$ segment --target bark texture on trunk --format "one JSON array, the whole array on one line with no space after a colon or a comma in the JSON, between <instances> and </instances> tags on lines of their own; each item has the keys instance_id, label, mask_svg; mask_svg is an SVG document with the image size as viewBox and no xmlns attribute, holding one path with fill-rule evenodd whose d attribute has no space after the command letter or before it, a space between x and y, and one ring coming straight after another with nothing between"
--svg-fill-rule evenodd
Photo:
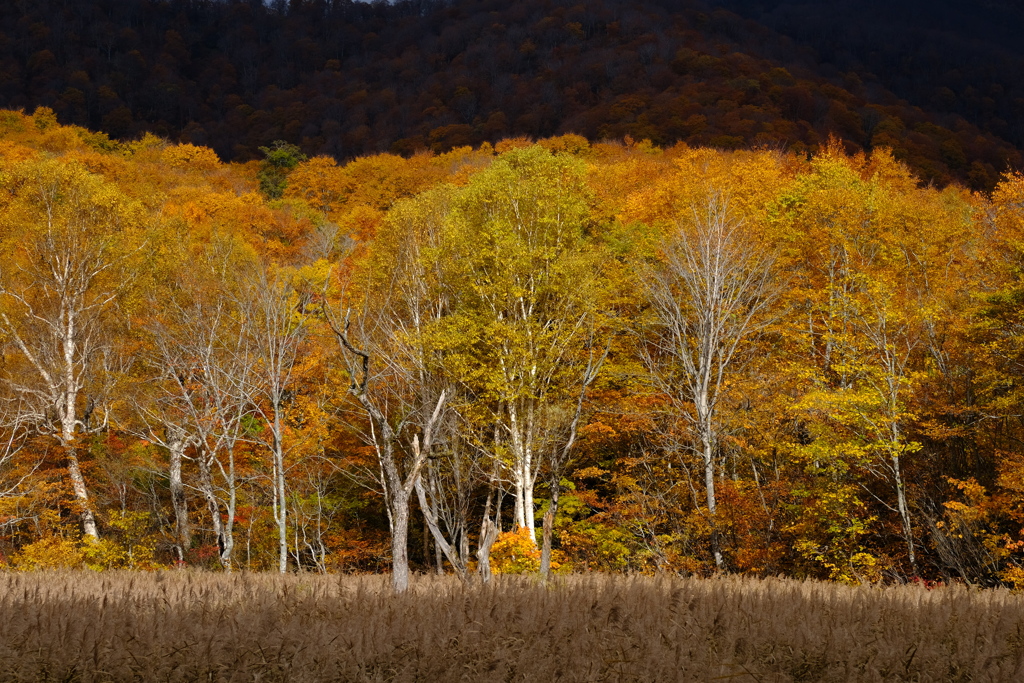
<instances>
[{"instance_id":1,"label":"bark texture on trunk","mask_svg":"<svg viewBox=\"0 0 1024 683\"><path fill-rule=\"evenodd\" d=\"M191 530L188 515L187 502L182 474L182 465L187 443L184 430L179 427L173 427L168 430L169 468L169 484L171 499L175 520L175 538L177 558L178 562L184 562L186 553L191 546Z\"/></svg>"},{"instance_id":2,"label":"bark texture on trunk","mask_svg":"<svg viewBox=\"0 0 1024 683\"><path fill-rule=\"evenodd\" d=\"M281 417L282 406L279 401L275 401L273 423L273 446L275 499L278 501L276 519L278 530L278 540L279 560L278 569L280 573L286 573L288 565L287 526L287 509L285 481L283 437L283 427Z\"/></svg>"},{"instance_id":3,"label":"bark texture on trunk","mask_svg":"<svg viewBox=\"0 0 1024 683\"><path fill-rule=\"evenodd\" d=\"M901 521L901 525L908 552L908 559L914 576L919 576L919 569L917 565L912 524L905 488L905 484L902 477L901 468L898 456L892 456L892 467L897 495L897 506Z\"/></svg>"},{"instance_id":4,"label":"bark texture on trunk","mask_svg":"<svg viewBox=\"0 0 1024 683\"><path fill-rule=\"evenodd\" d=\"M408 589L410 576L408 549L409 500L407 495L399 494L389 507L392 536L391 541L392 563L392 588L398 594Z\"/></svg>"},{"instance_id":5,"label":"bark texture on trunk","mask_svg":"<svg viewBox=\"0 0 1024 683\"><path fill-rule=\"evenodd\" d=\"M67 454L68 470L76 500L80 507L80 516L85 534L95 540L99 539L98 529L89 498L85 482L75 450L73 443L66 444Z\"/></svg>"},{"instance_id":6,"label":"bark texture on trunk","mask_svg":"<svg viewBox=\"0 0 1024 683\"><path fill-rule=\"evenodd\" d=\"M466 571L465 563L455 547L450 543L441 530L437 510L433 501L428 498L422 475L415 483L415 489L426 527L434 541L435 551L437 555L437 565L439 574L443 573L442 555L446 558L460 577L464 578Z\"/></svg>"},{"instance_id":7,"label":"bark texture on trunk","mask_svg":"<svg viewBox=\"0 0 1024 683\"><path fill-rule=\"evenodd\" d=\"M199 461L199 489L206 502L211 522L211 528L218 544L218 556L225 570L231 571L232 567L230 554L231 550L226 537L220 507L220 501L216 494L208 454L200 454Z\"/></svg>"},{"instance_id":8,"label":"bark texture on trunk","mask_svg":"<svg viewBox=\"0 0 1024 683\"><path fill-rule=\"evenodd\" d=\"M492 575L490 561L490 552L499 534L499 528L491 516L491 508L493 500L493 491L489 491L482 520L477 553L478 563L478 572L483 583L488 583Z\"/></svg>"}]
</instances>

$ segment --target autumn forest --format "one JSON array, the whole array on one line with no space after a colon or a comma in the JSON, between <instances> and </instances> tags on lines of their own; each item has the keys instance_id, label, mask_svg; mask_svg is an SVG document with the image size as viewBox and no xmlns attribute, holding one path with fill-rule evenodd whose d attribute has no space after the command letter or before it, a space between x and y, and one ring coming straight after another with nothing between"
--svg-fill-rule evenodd
<instances>
[{"instance_id":1,"label":"autumn forest","mask_svg":"<svg viewBox=\"0 0 1024 683\"><path fill-rule=\"evenodd\" d=\"M787 2L444 2L40 0L0 8L0 569L170 569L387 575L400 594L419 573L489 582L494 575L635 574L810 578L848 584L963 584L1024 590L1024 180L1015 48L973 44L994 66L947 78L952 58L926 48L926 30L901 37L915 61L871 74L895 53L828 41L824 15L787 15ZM742 578L736 594L761 595Z\"/></svg>"},{"instance_id":2,"label":"autumn forest","mask_svg":"<svg viewBox=\"0 0 1024 683\"><path fill-rule=\"evenodd\" d=\"M209 148L147 136L125 143L58 121L52 110L38 107L32 115L9 111L0 116L2 430L0 515L3 562L15 567L160 567L368 572L393 568L397 587L414 571L470 574L583 571L778 574L849 582L922 580L1024 585L1024 458L1020 451L1021 242L1024 237L1024 176L1006 174L991 195L925 185L885 149L849 156L837 140L811 156L769 149L728 151L644 142L595 143L570 135L400 156L378 153L343 164L279 142L258 161L226 165Z\"/></svg>"}]
</instances>

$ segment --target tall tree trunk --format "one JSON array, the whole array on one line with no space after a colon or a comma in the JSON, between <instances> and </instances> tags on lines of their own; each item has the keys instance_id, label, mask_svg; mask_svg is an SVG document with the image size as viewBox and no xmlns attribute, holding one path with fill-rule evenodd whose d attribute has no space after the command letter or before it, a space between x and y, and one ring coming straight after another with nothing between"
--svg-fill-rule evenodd
<instances>
[{"instance_id":1,"label":"tall tree trunk","mask_svg":"<svg viewBox=\"0 0 1024 683\"><path fill-rule=\"evenodd\" d=\"M442 577L445 573L443 552L439 545L435 541L434 546L434 557L436 574Z\"/></svg>"},{"instance_id":2,"label":"tall tree trunk","mask_svg":"<svg viewBox=\"0 0 1024 683\"><path fill-rule=\"evenodd\" d=\"M517 406L513 403L509 403L508 408L510 435L510 443L514 460L512 469L514 492L514 518L517 528L527 527L527 512L525 503L526 489L525 445L520 423Z\"/></svg>"},{"instance_id":3,"label":"tall tree trunk","mask_svg":"<svg viewBox=\"0 0 1024 683\"><path fill-rule=\"evenodd\" d=\"M229 571L233 565L233 551L234 543L233 530L237 507L237 490L235 470L234 444L228 448L228 457L229 461L226 482L228 489L228 498L226 519L224 523L222 532L223 538L221 558L223 563Z\"/></svg>"},{"instance_id":4,"label":"tall tree trunk","mask_svg":"<svg viewBox=\"0 0 1024 683\"><path fill-rule=\"evenodd\" d=\"M706 435L702 438L702 453L704 464L704 473L706 493L706 498L708 509L708 520L711 532L711 548L717 571L722 572L725 568L724 560L721 548L721 540L718 527L717 512L717 504L715 486L715 479L713 451L714 447L710 437Z\"/></svg>"},{"instance_id":5,"label":"tall tree trunk","mask_svg":"<svg viewBox=\"0 0 1024 683\"><path fill-rule=\"evenodd\" d=\"M897 495L898 512L900 516L901 525L908 552L908 559L914 576L919 576L919 569L917 565L911 518L905 490L905 483L902 477L901 468L898 455L893 455L892 460L892 467Z\"/></svg>"},{"instance_id":6,"label":"tall tree trunk","mask_svg":"<svg viewBox=\"0 0 1024 683\"><path fill-rule=\"evenodd\" d=\"M704 478L712 554L717 572L724 571L725 565L721 547L721 540L718 527L714 453L716 438L708 386L711 368L709 362L702 372L702 379L697 392L696 408L697 426L704 469Z\"/></svg>"},{"instance_id":7,"label":"tall tree trunk","mask_svg":"<svg viewBox=\"0 0 1024 683\"><path fill-rule=\"evenodd\" d=\"M554 523L557 512L560 489L560 480L553 479L550 485L551 489L551 500L543 518L543 535L540 564L540 575L545 580L550 579L551 567L552 541Z\"/></svg>"},{"instance_id":8,"label":"tall tree trunk","mask_svg":"<svg viewBox=\"0 0 1024 683\"><path fill-rule=\"evenodd\" d=\"M98 529L89 498L84 478L81 471L73 442L68 442L65 447L67 452L68 470L75 496L80 508L80 515L84 533L95 541L99 539Z\"/></svg>"},{"instance_id":9,"label":"tall tree trunk","mask_svg":"<svg viewBox=\"0 0 1024 683\"><path fill-rule=\"evenodd\" d=\"M75 434L77 419L78 378L75 374L75 350L76 352L74 317L69 315L63 341L64 363L64 404L61 408L62 439L68 461L68 471L74 493L80 508L80 512L84 533L95 541L99 539L98 529L76 451Z\"/></svg>"},{"instance_id":10,"label":"tall tree trunk","mask_svg":"<svg viewBox=\"0 0 1024 683\"><path fill-rule=\"evenodd\" d=\"M198 460L200 477L199 486L200 491L206 501L211 519L211 525L218 547L218 556L225 571L231 571L231 563L230 554L224 554L228 551L218 499L214 488L211 468L208 454L202 452Z\"/></svg>"},{"instance_id":11,"label":"tall tree trunk","mask_svg":"<svg viewBox=\"0 0 1024 683\"><path fill-rule=\"evenodd\" d=\"M536 525L534 495L536 476L533 470L533 456L532 449L527 445L523 466L523 477L524 481L523 490L523 507L525 515L526 526L529 530L531 540L536 547Z\"/></svg>"},{"instance_id":12,"label":"tall tree trunk","mask_svg":"<svg viewBox=\"0 0 1024 683\"><path fill-rule=\"evenodd\" d=\"M435 501L428 498L422 475L415 483L415 488L422 513L423 513L425 525L433 538L438 559L439 573L443 573L443 564L439 561L442 554L447 558L458 575L464 579L466 570L464 559L457 554L456 550L444 535L440 527Z\"/></svg>"},{"instance_id":13,"label":"tall tree trunk","mask_svg":"<svg viewBox=\"0 0 1024 683\"><path fill-rule=\"evenodd\" d=\"M287 507L285 495L285 481L283 439L283 427L281 419L281 406L279 401L275 401L273 425L273 445L275 497L278 501L277 514L279 561L279 573L286 573L288 564L287 527Z\"/></svg>"}]
</instances>

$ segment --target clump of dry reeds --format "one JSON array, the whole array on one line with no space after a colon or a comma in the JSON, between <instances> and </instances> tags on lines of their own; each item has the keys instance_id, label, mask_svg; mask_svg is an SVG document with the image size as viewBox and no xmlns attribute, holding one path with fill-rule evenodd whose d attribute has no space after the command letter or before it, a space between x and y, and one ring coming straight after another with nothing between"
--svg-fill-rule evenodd
<instances>
[{"instance_id":1,"label":"clump of dry reeds","mask_svg":"<svg viewBox=\"0 0 1024 683\"><path fill-rule=\"evenodd\" d=\"M460 681L950 681L1024 681L1024 598L1006 592L950 587L931 591L920 587L856 588L789 580L714 579L578 576L547 585L525 578L500 577L489 585L463 585L452 579L421 577L406 594L392 595L385 577L176 573L0 573L0 680L7 681Z\"/></svg>"}]
</instances>

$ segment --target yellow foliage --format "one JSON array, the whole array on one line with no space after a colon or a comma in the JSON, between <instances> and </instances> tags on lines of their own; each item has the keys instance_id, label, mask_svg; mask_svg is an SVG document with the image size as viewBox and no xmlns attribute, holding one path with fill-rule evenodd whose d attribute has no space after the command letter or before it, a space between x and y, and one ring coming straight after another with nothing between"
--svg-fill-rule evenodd
<instances>
[{"instance_id":1,"label":"yellow foliage","mask_svg":"<svg viewBox=\"0 0 1024 683\"><path fill-rule=\"evenodd\" d=\"M500 154L516 149L521 149L531 147L534 143L530 138L523 136L518 137L508 138L502 140L495 144L494 148L497 153Z\"/></svg>"},{"instance_id":2,"label":"yellow foliage","mask_svg":"<svg viewBox=\"0 0 1024 683\"><path fill-rule=\"evenodd\" d=\"M571 134L564 135L541 140L537 143L543 147L554 153L563 153L575 155L583 155L590 151L590 145L586 138L579 135Z\"/></svg>"},{"instance_id":3,"label":"yellow foliage","mask_svg":"<svg viewBox=\"0 0 1024 683\"><path fill-rule=\"evenodd\" d=\"M38 151L26 146L7 141L0 141L0 159L6 164L15 164L39 157Z\"/></svg>"},{"instance_id":4,"label":"yellow foliage","mask_svg":"<svg viewBox=\"0 0 1024 683\"><path fill-rule=\"evenodd\" d=\"M12 559L12 566L22 571L32 571L50 569L77 569L83 566L85 559L85 554L78 540L55 536L49 536L24 546Z\"/></svg>"},{"instance_id":5,"label":"yellow foliage","mask_svg":"<svg viewBox=\"0 0 1024 683\"><path fill-rule=\"evenodd\" d=\"M73 150L83 146L81 139L72 128L59 126L55 126L46 130L40 142L40 146L47 151L55 153L61 153Z\"/></svg>"},{"instance_id":6,"label":"yellow foliage","mask_svg":"<svg viewBox=\"0 0 1024 683\"><path fill-rule=\"evenodd\" d=\"M107 519L107 524L119 539L112 537L104 537L97 541L86 539L82 547L85 566L95 570L118 569L139 569L148 570L160 568L154 557L157 541L156 535L150 532L150 516L148 512L114 511Z\"/></svg>"},{"instance_id":7,"label":"yellow foliage","mask_svg":"<svg viewBox=\"0 0 1024 683\"><path fill-rule=\"evenodd\" d=\"M53 127L58 125L57 117L54 111L48 107L41 106L36 108L32 116L33 122L39 131L45 131Z\"/></svg>"},{"instance_id":8,"label":"yellow foliage","mask_svg":"<svg viewBox=\"0 0 1024 683\"><path fill-rule=\"evenodd\" d=\"M161 154L162 161L170 167L181 170L200 171L207 171L215 169L222 163L216 153L211 148L189 144L181 144L168 147Z\"/></svg>"},{"instance_id":9,"label":"yellow foliage","mask_svg":"<svg viewBox=\"0 0 1024 683\"><path fill-rule=\"evenodd\" d=\"M1014 592L1024 592L1024 568L1017 566L1012 566L1000 573L1000 579L1011 587Z\"/></svg>"}]
</instances>

